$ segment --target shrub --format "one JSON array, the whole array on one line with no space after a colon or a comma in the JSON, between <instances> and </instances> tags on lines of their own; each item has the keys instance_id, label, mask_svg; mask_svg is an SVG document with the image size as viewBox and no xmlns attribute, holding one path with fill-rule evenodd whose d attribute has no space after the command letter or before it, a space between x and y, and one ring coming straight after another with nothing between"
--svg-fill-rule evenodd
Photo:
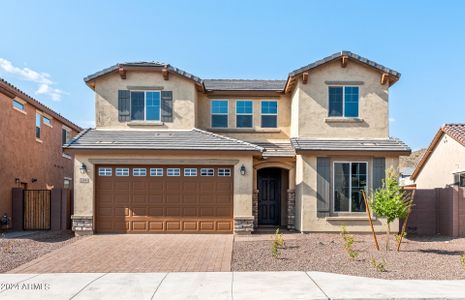
<instances>
[{"instance_id":1,"label":"shrub","mask_svg":"<svg viewBox=\"0 0 465 300\"><path fill-rule=\"evenodd\" d=\"M341 235L343 239L344 243L344 248L348 254L352 259L356 259L354 258L358 257L359 253L353 249L353 246L354 240L353 236L348 233L346 226L342 226L341 229Z\"/></svg>"},{"instance_id":2,"label":"shrub","mask_svg":"<svg viewBox=\"0 0 465 300\"><path fill-rule=\"evenodd\" d=\"M460 261L463 267L464 265L465 267L465 251L460 257Z\"/></svg>"},{"instance_id":3,"label":"shrub","mask_svg":"<svg viewBox=\"0 0 465 300\"><path fill-rule=\"evenodd\" d=\"M381 261L377 261L373 256L371 259L371 263L374 268L379 272L386 272L386 267L385 269L386 262L384 258L383 257Z\"/></svg>"},{"instance_id":4,"label":"shrub","mask_svg":"<svg viewBox=\"0 0 465 300\"><path fill-rule=\"evenodd\" d=\"M274 239L272 243L272 255L274 258L278 258L279 257L281 253L280 253L279 249L284 247L284 238L282 234L282 233L279 232L279 228L277 228L277 229L275 232Z\"/></svg>"}]
</instances>

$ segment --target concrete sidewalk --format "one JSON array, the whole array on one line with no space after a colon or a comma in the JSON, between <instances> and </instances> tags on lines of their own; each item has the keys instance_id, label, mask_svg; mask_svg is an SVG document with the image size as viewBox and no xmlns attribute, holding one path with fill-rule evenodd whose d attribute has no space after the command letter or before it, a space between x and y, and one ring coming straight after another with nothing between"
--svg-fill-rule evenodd
<instances>
[{"instance_id":1,"label":"concrete sidewalk","mask_svg":"<svg viewBox=\"0 0 465 300\"><path fill-rule=\"evenodd\" d=\"M231 299L237 300L242 299L355 299L465 299L465 280L449 281L405 281L373 279L318 272L210 272L206 273L68 273L32 274L6 274L0 275L0 299L51 299L188 299L210 299L214 300Z\"/></svg>"}]
</instances>

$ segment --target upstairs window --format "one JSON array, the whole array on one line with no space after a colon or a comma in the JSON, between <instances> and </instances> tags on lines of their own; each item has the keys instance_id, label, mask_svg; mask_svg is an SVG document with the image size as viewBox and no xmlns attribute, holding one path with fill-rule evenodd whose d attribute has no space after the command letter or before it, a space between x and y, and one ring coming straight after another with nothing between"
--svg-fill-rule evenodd
<instances>
[{"instance_id":1,"label":"upstairs window","mask_svg":"<svg viewBox=\"0 0 465 300\"><path fill-rule=\"evenodd\" d=\"M236 127L239 128L252 128L253 126L253 102L251 101L245 101L240 100L236 101Z\"/></svg>"},{"instance_id":2,"label":"upstairs window","mask_svg":"<svg viewBox=\"0 0 465 300\"><path fill-rule=\"evenodd\" d=\"M161 99L160 92L152 91L131 91L130 95L131 99L131 120L152 121L160 121L161 117Z\"/></svg>"},{"instance_id":3,"label":"upstairs window","mask_svg":"<svg viewBox=\"0 0 465 300\"><path fill-rule=\"evenodd\" d=\"M13 100L12 103L13 107L21 111L25 112L25 104L24 104L21 102L17 100Z\"/></svg>"},{"instance_id":4,"label":"upstairs window","mask_svg":"<svg viewBox=\"0 0 465 300\"><path fill-rule=\"evenodd\" d=\"M211 103L211 127L214 128L227 128L228 126L228 100L212 100Z\"/></svg>"},{"instance_id":5,"label":"upstairs window","mask_svg":"<svg viewBox=\"0 0 465 300\"><path fill-rule=\"evenodd\" d=\"M37 139L40 139L41 137L41 114L37 112L36 113L36 120L35 135Z\"/></svg>"},{"instance_id":6,"label":"upstairs window","mask_svg":"<svg viewBox=\"0 0 465 300\"><path fill-rule=\"evenodd\" d=\"M62 128L62 144L68 144L71 139L71 130L66 128Z\"/></svg>"},{"instance_id":7,"label":"upstairs window","mask_svg":"<svg viewBox=\"0 0 465 300\"><path fill-rule=\"evenodd\" d=\"M52 122L50 118L43 116L42 119L44 124L49 125L47 126L52 126Z\"/></svg>"},{"instance_id":8,"label":"upstairs window","mask_svg":"<svg viewBox=\"0 0 465 300\"><path fill-rule=\"evenodd\" d=\"M277 115L278 111L277 107L278 105L277 101L262 101L261 104L261 127L264 128L277 128Z\"/></svg>"},{"instance_id":9,"label":"upstairs window","mask_svg":"<svg viewBox=\"0 0 465 300\"><path fill-rule=\"evenodd\" d=\"M465 187L465 172L454 173L454 185L458 185L460 187Z\"/></svg>"},{"instance_id":10,"label":"upstairs window","mask_svg":"<svg viewBox=\"0 0 465 300\"><path fill-rule=\"evenodd\" d=\"M329 117L359 117L359 87L349 86L329 86Z\"/></svg>"}]
</instances>

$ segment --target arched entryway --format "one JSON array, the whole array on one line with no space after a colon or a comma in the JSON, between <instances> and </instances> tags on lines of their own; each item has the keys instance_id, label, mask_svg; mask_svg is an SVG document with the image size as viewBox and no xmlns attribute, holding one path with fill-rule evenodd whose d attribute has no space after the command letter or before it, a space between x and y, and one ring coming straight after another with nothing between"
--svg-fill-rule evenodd
<instances>
[{"instance_id":1,"label":"arched entryway","mask_svg":"<svg viewBox=\"0 0 465 300\"><path fill-rule=\"evenodd\" d=\"M257 212L256 214L258 227L287 227L288 219L288 199L289 177L289 170L277 167L267 167L257 170L257 187L258 193L257 198Z\"/></svg>"}]
</instances>

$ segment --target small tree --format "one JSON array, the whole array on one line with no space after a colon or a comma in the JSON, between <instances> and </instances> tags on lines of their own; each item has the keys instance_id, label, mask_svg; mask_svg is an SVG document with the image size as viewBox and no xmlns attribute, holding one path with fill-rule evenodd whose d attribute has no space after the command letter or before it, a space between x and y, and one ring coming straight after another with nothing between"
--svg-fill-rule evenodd
<instances>
[{"instance_id":1,"label":"small tree","mask_svg":"<svg viewBox=\"0 0 465 300\"><path fill-rule=\"evenodd\" d=\"M412 204L412 201L408 193L402 190L398 183L398 174L393 168L389 168L386 173L386 178L383 182L382 188L376 190L370 204L374 213L378 216L388 219L387 220L386 251L390 250L389 249L390 232L391 232L390 224L397 219L401 219L407 216L409 209Z\"/></svg>"}]
</instances>

